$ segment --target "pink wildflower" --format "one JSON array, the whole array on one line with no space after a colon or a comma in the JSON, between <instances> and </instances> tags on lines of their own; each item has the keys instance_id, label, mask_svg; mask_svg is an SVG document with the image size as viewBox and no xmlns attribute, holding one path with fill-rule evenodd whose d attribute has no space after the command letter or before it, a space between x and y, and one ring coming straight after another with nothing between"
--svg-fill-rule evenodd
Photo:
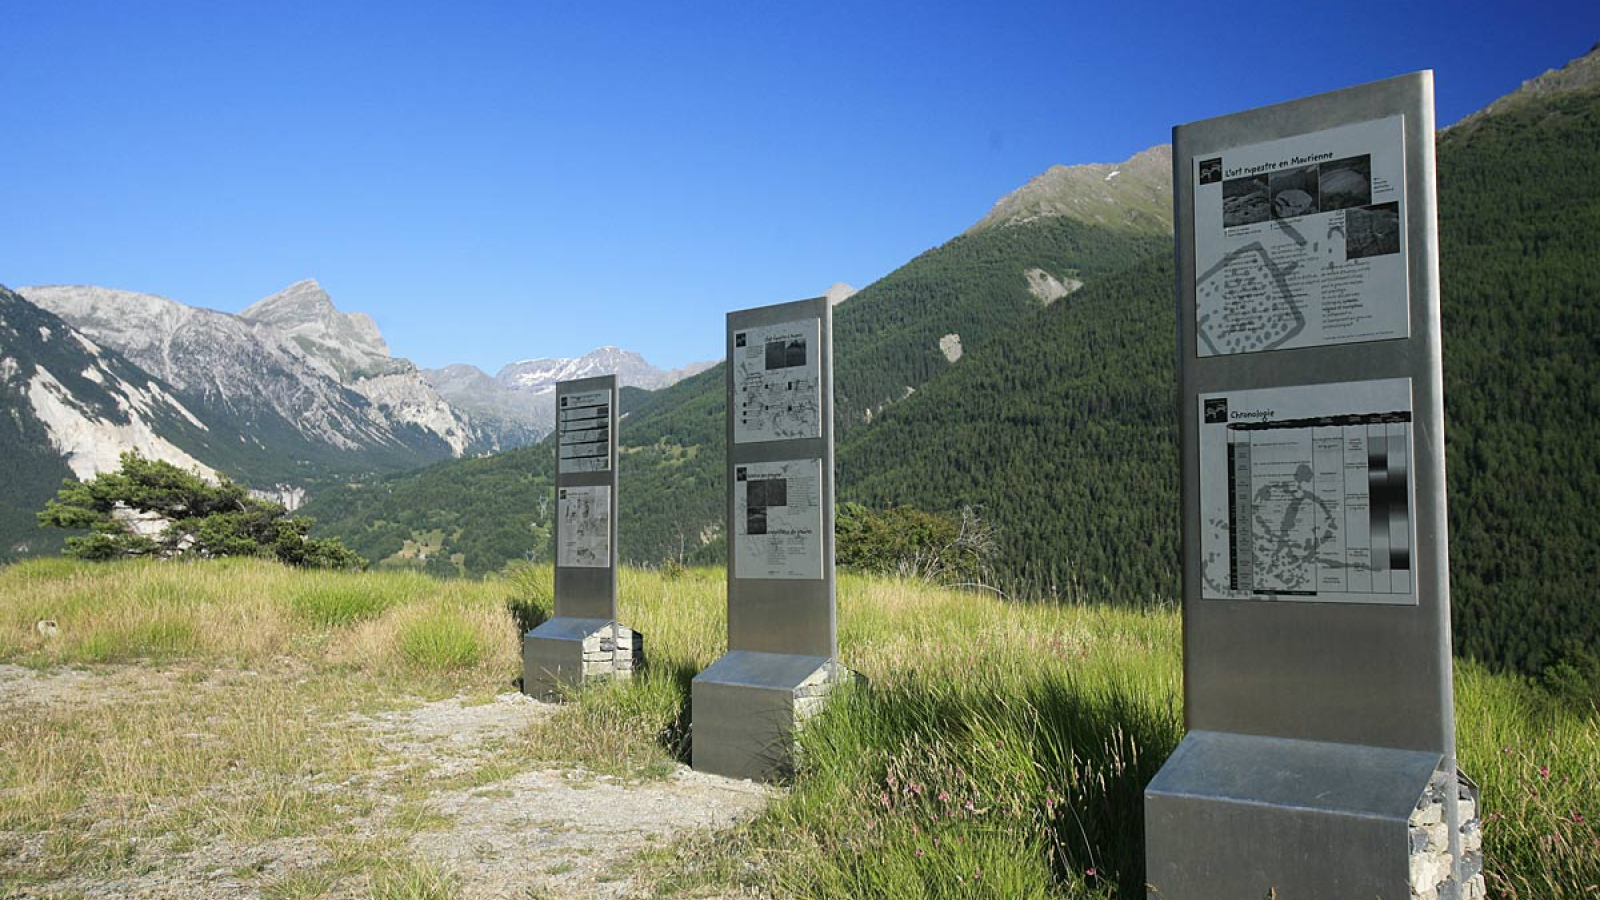
<instances>
[{"instance_id":1,"label":"pink wildflower","mask_svg":"<svg viewBox=\"0 0 1600 900\"><path fill-rule=\"evenodd\" d=\"M942 802L949 802L951 798L949 793L947 791L941 790L938 795L938 799Z\"/></svg>"},{"instance_id":2,"label":"pink wildflower","mask_svg":"<svg viewBox=\"0 0 1600 900\"><path fill-rule=\"evenodd\" d=\"M1549 766L1541 766L1538 770L1541 778L1548 778L1550 773Z\"/></svg>"},{"instance_id":3,"label":"pink wildflower","mask_svg":"<svg viewBox=\"0 0 1600 900\"><path fill-rule=\"evenodd\" d=\"M1098 872L1096 867L1090 867L1085 870L1085 876L1091 878L1097 877Z\"/></svg>"}]
</instances>

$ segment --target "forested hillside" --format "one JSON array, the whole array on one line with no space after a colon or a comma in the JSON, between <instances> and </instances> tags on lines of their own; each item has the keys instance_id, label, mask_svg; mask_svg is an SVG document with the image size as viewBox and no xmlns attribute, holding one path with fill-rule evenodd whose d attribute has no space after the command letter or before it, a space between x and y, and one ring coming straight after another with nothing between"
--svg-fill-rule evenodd
<instances>
[{"instance_id":1,"label":"forested hillside","mask_svg":"<svg viewBox=\"0 0 1600 900\"><path fill-rule=\"evenodd\" d=\"M1037 268L1057 277L1095 283L1142 258L1170 253L1170 239L1056 218L961 236L923 254L835 309L837 423L864 423L868 409L881 412L914 390L967 363L948 361L939 348L939 337L958 332L969 355L985 345L990 334L1030 320L1046 307L1030 290L1026 272ZM322 522L319 533L339 536L368 559L421 566L414 553L421 548L435 572L456 568L471 575L494 570L510 559L548 552L550 509L545 501L552 483L551 449L544 444L483 459L446 462L418 473L324 488L304 511ZM624 398L621 430L620 553L629 561L654 563L668 557L711 562L722 559L725 367L721 365L661 391ZM1055 301L1055 305L1073 303L1077 294Z\"/></svg>"},{"instance_id":2,"label":"forested hillside","mask_svg":"<svg viewBox=\"0 0 1600 900\"><path fill-rule=\"evenodd\" d=\"M945 511L976 504L998 528L1004 582L1021 592L1142 603L1176 596L1179 554L1171 243L1115 243L1075 222L1059 221L988 230L930 251L837 309L836 324L841 431L838 458L840 499ZM1586 88L1530 97L1443 133L1438 143L1455 644L1462 653L1537 674L1563 662L1579 673L1600 671L1593 649L1600 641L1595 588L1600 548L1600 254L1600 90ZM547 535L550 450L540 447L484 460L450 463L317 505L335 532L371 558L386 558L411 532L448 532L466 572L480 572L539 547ZM639 398L622 426L622 553L627 560L716 559L722 555L723 368L719 367L664 391ZM1088 286L1045 307L1009 274L1029 265L1086 278ZM937 336L962 329L966 354L953 364L937 354ZM388 544L375 548L360 536L386 528Z\"/></svg>"},{"instance_id":3,"label":"forested hillside","mask_svg":"<svg viewBox=\"0 0 1600 900\"><path fill-rule=\"evenodd\" d=\"M1564 659L1582 667L1600 648L1600 511L1600 249L1600 85L1584 91L1530 99L1445 132L1439 140L1442 282L1454 604L1457 648L1473 656L1535 672Z\"/></svg>"},{"instance_id":4,"label":"forested hillside","mask_svg":"<svg viewBox=\"0 0 1600 900\"><path fill-rule=\"evenodd\" d=\"M907 388L916 389L953 367L938 346L942 335L957 334L966 352L982 345L993 331L1029 318L1044 304L1029 291L1026 270L1041 269L1061 282L1095 283L1145 257L1170 253L1171 235L1138 234L1058 218L965 234L920 256L855 295L835 313L836 419L842 432L866 420L867 412L903 398Z\"/></svg>"},{"instance_id":5,"label":"forested hillside","mask_svg":"<svg viewBox=\"0 0 1600 900\"><path fill-rule=\"evenodd\" d=\"M841 498L876 505L902 504L942 510L974 505L999 527L1003 578L1021 592L1133 602L1177 596L1177 473L1171 258L1163 255L1092 286L1000 332L949 373L883 414L880 421L850 434L838 452Z\"/></svg>"}]
</instances>

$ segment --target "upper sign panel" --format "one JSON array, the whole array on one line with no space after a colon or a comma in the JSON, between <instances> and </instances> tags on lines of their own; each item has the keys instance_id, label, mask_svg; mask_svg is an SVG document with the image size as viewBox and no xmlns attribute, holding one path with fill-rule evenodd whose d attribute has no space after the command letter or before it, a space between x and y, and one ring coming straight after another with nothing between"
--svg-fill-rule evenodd
<instances>
[{"instance_id":1,"label":"upper sign panel","mask_svg":"<svg viewBox=\"0 0 1600 900\"><path fill-rule=\"evenodd\" d=\"M1409 334L1403 116L1393 116L1193 157L1197 355L1203 357L1406 338Z\"/></svg>"},{"instance_id":2,"label":"upper sign panel","mask_svg":"<svg viewBox=\"0 0 1600 900\"><path fill-rule=\"evenodd\" d=\"M565 394L560 397L557 418L558 442L558 474L607 471L610 467L610 418L612 393L609 389Z\"/></svg>"},{"instance_id":3,"label":"upper sign panel","mask_svg":"<svg viewBox=\"0 0 1600 900\"><path fill-rule=\"evenodd\" d=\"M731 363L734 386L733 432L735 444L820 437L821 433L820 319L805 320L750 328L735 332Z\"/></svg>"}]
</instances>

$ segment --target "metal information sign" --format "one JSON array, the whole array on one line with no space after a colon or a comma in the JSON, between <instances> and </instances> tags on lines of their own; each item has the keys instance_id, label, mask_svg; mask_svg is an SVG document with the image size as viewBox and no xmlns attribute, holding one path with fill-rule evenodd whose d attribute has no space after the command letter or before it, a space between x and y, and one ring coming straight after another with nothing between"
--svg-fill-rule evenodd
<instances>
[{"instance_id":1,"label":"metal information sign","mask_svg":"<svg viewBox=\"0 0 1600 900\"><path fill-rule=\"evenodd\" d=\"M616 537L617 519L616 378L615 374L562 382L556 384L558 462L556 478L557 512L554 523L556 554L554 595L555 617L614 619L616 614Z\"/></svg>"},{"instance_id":2,"label":"metal information sign","mask_svg":"<svg viewBox=\"0 0 1600 900\"><path fill-rule=\"evenodd\" d=\"M1407 895L1407 817L1434 769L1455 781L1431 72L1423 72L1174 128L1174 156L1182 460L1185 717L1189 735L1146 792L1149 896L1167 898L1386 896ZM1463 875L1454 794L1446 807L1455 875Z\"/></svg>"},{"instance_id":3,"label":"metal information sign","mask_svg":"<svg viewBox=\"0 0 1600 900\"><path fill-rule=\"evenodd\" d=\"M739 777L765 778L782 771L787 764L794 727L832 685L849 674L836 663L831 307L824 297L729 313L727 323L727 468L729 652L693 681L693 764L696 769Z\"/></svg>"},{"instance_id":4,"label":"metal information sign","mask_svg":"<svg viewBox=\"0 0 1600 900\"><path fill-rule=\"evenodd\" d=\"M556 477L554 616L524 637L524 691L543 696L590 678L628 675L643 658L639 635L616 622L617 578L617 376L609 375L556 383Z\"/></svg>"}]
</instances>

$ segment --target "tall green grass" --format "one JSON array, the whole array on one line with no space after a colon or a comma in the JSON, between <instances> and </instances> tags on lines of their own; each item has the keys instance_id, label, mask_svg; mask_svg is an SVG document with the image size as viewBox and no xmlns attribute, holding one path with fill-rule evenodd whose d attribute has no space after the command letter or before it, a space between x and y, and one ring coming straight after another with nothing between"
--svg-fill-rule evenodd
<instances>
[{"instance_id":1,"label":"tall green grass","mask_svg":"<svg viewBox=\"0 0 1600 900\"><path fill-rule=\"evenodd\" d=\"M845 691L802 731L797 771L787 791L757 820L728 835L663 851L652 862L660 891L726 890L732 882L788 897L1143 897L1142 791L1181 737L1181 622L1174 610L1015 603L903 581L846 575L839 582L841 660L867 676L869 687ZM37 665L155 659L260 667L286 658L316 667L353 667L390 685L461 691L503 690L519 673L518 634L552 614L550 568L526 566L485 582L438 582L412 574L301 573L259 561L104 565L38 560L0 570L0 660ZM1482 785L1486 864L1491 895L1512 900L1594 898L1600 874L1600 714L1565 708L1532 683L1457 664L1458 745L1462 766ZM661 777L692 754L690 681L726 650L725 572L717 568L662 572L630 569L621 572L619 619L644 635L648 667L632 681L586 688L523 736L523 755L638 778ZM77 803L86 786L52 775L74 757L23 754L0 766L0 777L26 802L5 815L46 818ZM58 620L61 635L47 639L33 629L38 618ZM36 744L49 736L36 728L11 737Z\"/></svg>"}]
</instances>

